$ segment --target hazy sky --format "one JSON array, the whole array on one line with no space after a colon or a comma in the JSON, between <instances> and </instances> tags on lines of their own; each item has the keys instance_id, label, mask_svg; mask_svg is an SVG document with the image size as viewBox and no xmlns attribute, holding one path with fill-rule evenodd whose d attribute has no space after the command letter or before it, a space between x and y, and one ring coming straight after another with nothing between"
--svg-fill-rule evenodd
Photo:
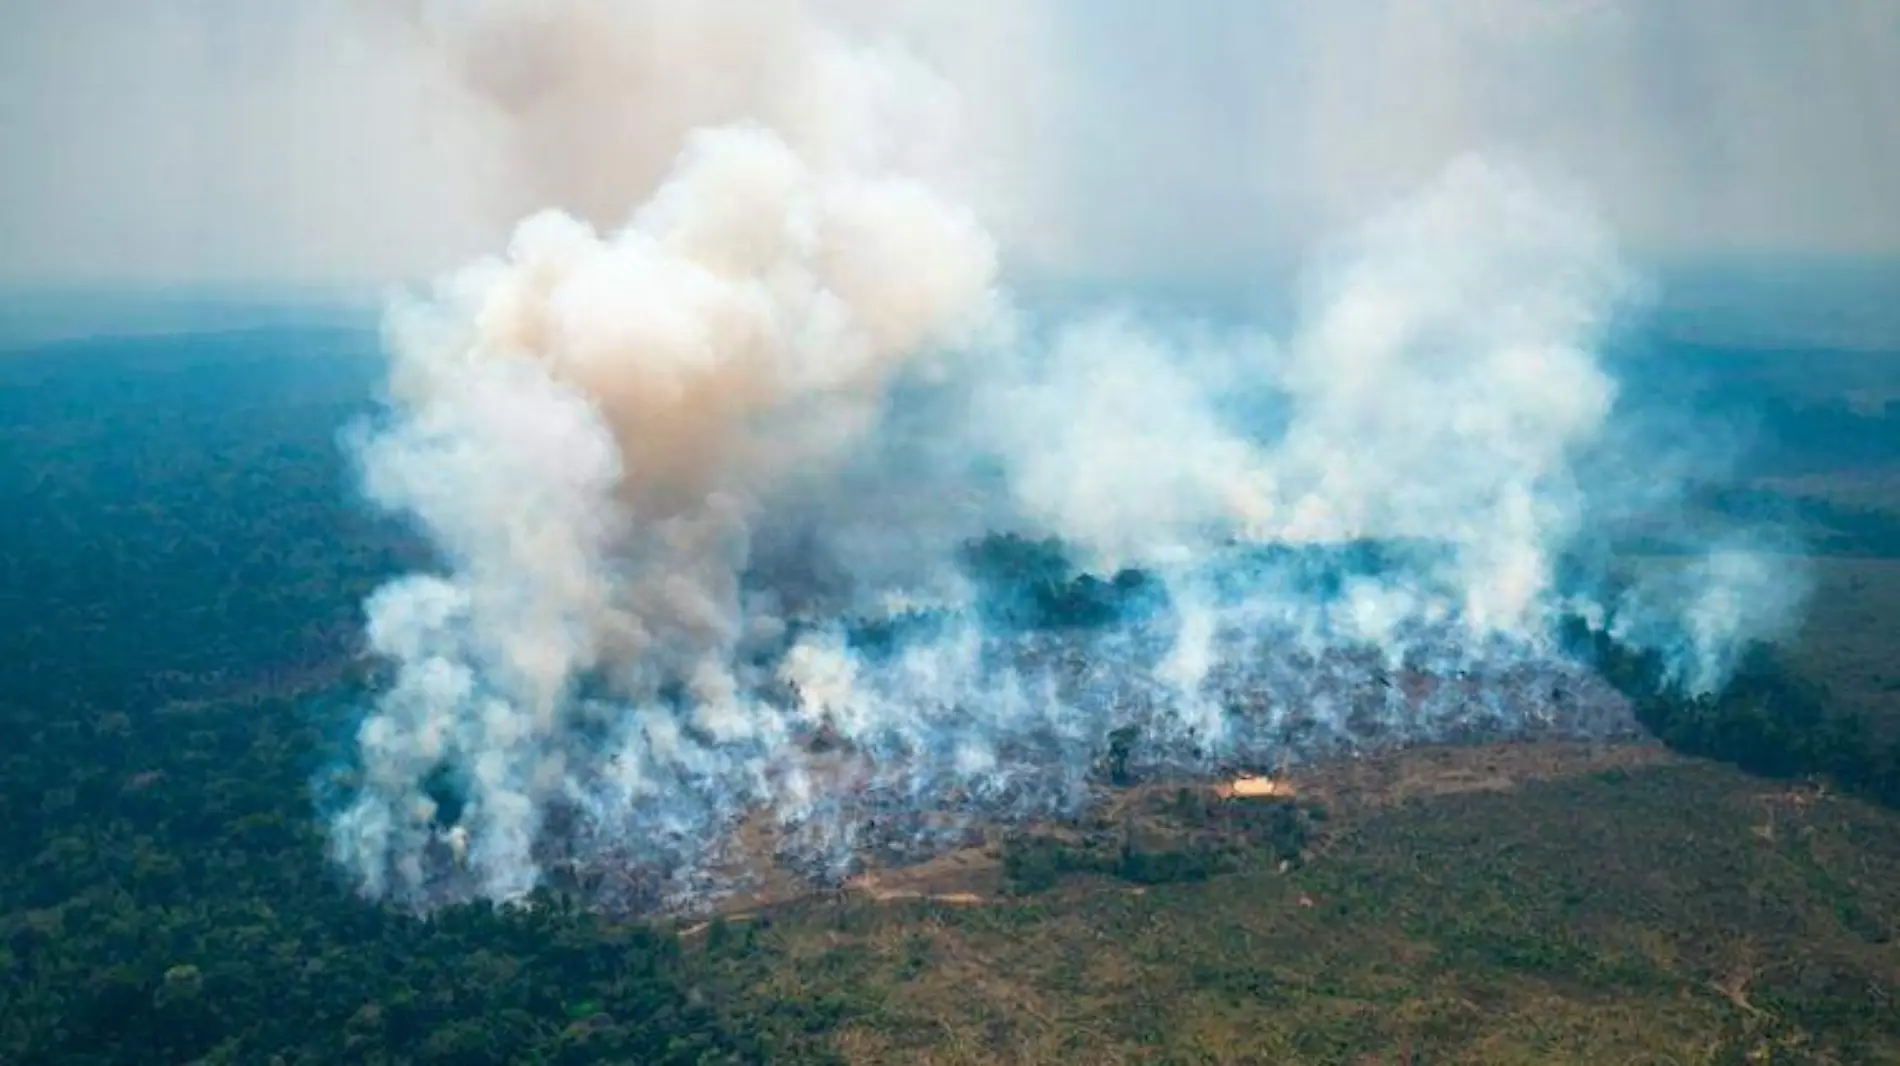
<instances>
[{"instance_id":1,"label":"hazy sky","mask_svg":"<svg viewBox=\"0 0 1900 1066\"><path fill-rule=\"evenodd\" d=\"M854 25L906 37L959 88L999 231L1018 268L1113 278L1217 277L1293 256L1312 235L1355 218L1466 152L1508 153L1586 191L1628 245L1654 255L1736 251L1900 253L1900 0L1190 0L836 1ZM10 0L0 13L0 282L334 281L367 284L441 269L498 243L513 217L549 199L600 218L636 204L671 148L672 120L630 129L648 110L633 106L615 131L538 128L526 137L491 83L470 85L467 41L424 40L396 11L455 9L453 0ZM717 95L736 74L729 54L687 51L620 78L620 53L589 47L571 104L583 108L642 94ZM481 41L483 71L509 70L511 35ZM465 7L533 10L530 0L470 0ZM588 8L595 0L551 0L546 7Z\"/></svg>"}]
</instances>

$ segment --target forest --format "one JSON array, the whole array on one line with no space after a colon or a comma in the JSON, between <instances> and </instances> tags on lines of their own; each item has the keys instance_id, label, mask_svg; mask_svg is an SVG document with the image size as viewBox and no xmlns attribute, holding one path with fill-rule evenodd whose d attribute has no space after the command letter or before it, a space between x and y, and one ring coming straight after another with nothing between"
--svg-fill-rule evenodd
<instances>
[{"instance_id":1,"label":"forest","mask_svg":"<svg viewBox=\"0 0 1900 1066\"><path fill-rule=\"evenodd\" d=\"M333 872L323 852L321 771L341 749L374 666L355 655L360 596L416 556L412 539L355 504L348 469L337 462L337 428L364 414L371 337L306 331L72 344L44 357L0 361L0 428L10 456L0 473L8 517L0 532L0 980L0 1062L27 1064L242 1063L704 1063L844 1061L838 1034L881 1018L896 1032L901 995L864 974L865 956L807 953L815 930L880 930L885 919L845 909L715 923L693 938L670 924L611 921L549 891L519 906L460 905L422 917L364 903ZM1755 647L1722 693L1691 698L1668 681L1660 661L1574 619L1562 636L1632 700L1643 726L1676 751L1776 779L1815 779L1882 804L1900 804L1900 735L1789 666L1784 648ZM898 954L924 967L933 930L1033 919L1062 928L1065 884L1092 878L1154 891L1259 883L1225 874L1306 865L1313 895L1348 875L1306 860L1329 812L1308 802L1217 810L1186 791L1164 800L1181 837L1161 843L1118 829L1078 843L1021 834L1004 845L1005 889L1025 907L986 917L933 912ZM966 560L995 623L1024 627L1094 625L1160 608L1156 581L1133 570L1102 579L1079 573L1054 543L1002 537L973 544ZM1483 958L1568 966L1557 949L1493 937ZM1891 524L1821 513L1851 543L1886 552ZM1290 997L1292 986L1225 969L1214 972L1222 987ZM1373 570L1417 546L1351 547L1346 566ZM1127 784L1116 763L1135 737L1100 737L1105 779ZM1151 906L1220 908L1212 897L1159 894ZM303 360L265 370L257 350L301 352ZM1869 936L1887 936L1879 918L1862 917ZM903 639L867 626L859 640ZM1322 584L1340 559L1310 568ZM1853 1032L1885 1032L1858 1014ZM1803 1024L1832 1025L1816 1006Z\"/></svg>"},{"instance_id":2,"label":"forest","mask_svg":"<svg viewBox=\"0 0 1900 1066\"><path fill-rule=\"evenodd\" d=\"M1758 642L1748 647L1731 679L1720 692L1691 695L1669 679L1660 656L1649 650L1632 649L1577 618L1565 622L1565 638L1631 699L1638 720L1655 737L1682 754L1727 762L1753 774L1776 778L1814 777L1887 806L1900 806L1900 739L1892 728L1834 700L1826 685L1796 675L1775 646Z\"/></svg>"}]
</instances>

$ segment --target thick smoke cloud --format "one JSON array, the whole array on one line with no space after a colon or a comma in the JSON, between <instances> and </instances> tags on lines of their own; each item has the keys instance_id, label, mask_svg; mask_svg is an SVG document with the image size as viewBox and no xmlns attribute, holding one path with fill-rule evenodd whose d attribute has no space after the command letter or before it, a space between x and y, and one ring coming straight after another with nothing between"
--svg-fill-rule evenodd
<instances>
[{"instance_id":1,"label":"thick smoke cloud","mask_svg":"<svg viewBox=\"0 0 1900 1066\"><path fill-rule=\"evenodd\" d=\"M1350 225L1466 152L1503 146L1587 183L1624 244L1642 256L1893 254L1900 246L1900 123L1900 4L1892 0L1330 0L1204 0L1173 6L1141 0L810 0L855 40L901 39L955 85L965 114L964 178L1016 276L1054 284L1177 286L1257 297L1259 272L1295 263L1308 239ZM779 91L799 10L785 0L593 3L504 0L307 0L291 5L204 0L21 0L0 7L0 278L27 286L238 284L245 292L321 284L321 295L373 299L383 283L429 277L500 244L518 219L549 204L612 228L657 185L690 128L746 118L778 126L791 101ZM1751 273L1758 290L1738 301L1728 278L1715 296L1748 312L1746 336L1840 337L1851 314L1858 346L1894 345L1888 291Z\"/></svg>"},{"instance_id":2,"label":"thick smoke cloud","mask_svg":"<svg viewBox=\"0 0 1900 1066\"><path fill-rule=\"evenodd\" d=\"M352 792L332 823L333 852L368 894L411 901L520 896L560 862L625 862L661 870L672 893L696 893L746 811L768 811L796 857L836 870L870 833L929 833L947 800L1000 817L1079 803L1107 732L1138 725L1151 762L1192 767L1456 735L1616 729L1618 701L1552 644L1561 613L1619 611L1564 580L1561 563L1600 506L1577 471L1584 453L1602 448L1617 389L1595 354L1623 311L1630 279L1591 214L1511 167L1472 157L1333 243L1308 272L1298 324L1283 336L1163 323L1118 310L1050 322L998 282L1005 262L960 155L956 92L894 44L861 44L790 4L750 21L721 6L575 4L554 9L494 4L417 14L515 109L564 90L482 51L481 40L525 39L521 62L563 68L566 49L631 47L626 122L667 158L644 200L602 229L615 189L579 190L589 221L552 209L521 222L504 256L475 262L391 313L389 413L354 439L371 499L416 521L440 551L441 569L392 582L368 602L370 646L396 668L361 728ZM1641 602L1687 679L1716 685L1730 647L1785 615L1775 571L1731 548ZM969 542L1002 531L1058 538L1114 605L1088 626L1026 624ZM1062 586L1072 577L1030 540L990 542L1009 570ZM648 36L584 31L592 18L633 19ZM529 123L549 137L615 136L619 122L592 131Z\"/></svg>"}]
</instances>

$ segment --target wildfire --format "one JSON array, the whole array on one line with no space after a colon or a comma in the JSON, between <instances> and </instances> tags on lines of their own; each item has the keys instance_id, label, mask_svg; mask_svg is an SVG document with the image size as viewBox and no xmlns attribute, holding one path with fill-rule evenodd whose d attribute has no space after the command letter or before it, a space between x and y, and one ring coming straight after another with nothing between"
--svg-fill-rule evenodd
<instances>
[{"instance_id":1,"label":"wildfire","mask_svg":"<svg viewBox=\"0 0 1900 1066\"><path fill-rule=\"evenodd\" d=\"M1290 782L1261 776L1240 776L1230 782L1217 785L1214 792L1222 799L1280 797L1291 797L1296 793Z\"/></svg>"}]
</instances>

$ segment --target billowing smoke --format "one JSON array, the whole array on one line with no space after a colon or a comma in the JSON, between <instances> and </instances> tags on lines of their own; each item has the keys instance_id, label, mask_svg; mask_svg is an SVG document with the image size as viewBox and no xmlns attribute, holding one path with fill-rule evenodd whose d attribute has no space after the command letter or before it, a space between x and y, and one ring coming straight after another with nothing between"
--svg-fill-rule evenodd
<instances>
[{"instance_id":1,"label":"billowing smoke","mask_svg":"<svg viewBox=\"0 0 1900 1066\"><path fill-rule=\"evenodd\" d=\"M769 812L795 856L835 870L871 834L929 834L945 804L1001 817L1079 804L1110 731L1138 727L1146 761L1192 768L1458 735L1620 729L1625 710L1549 637L1561 614L1616 612L1564 577L1564 555L1587 536L1594 505L1576 463L1601 442L1617 391L1595 354L1622 312L1627 276L1591 216L1509 168L1474 159L1331 246L1309 273L1300 322L1288 335L1148 321L1130 309L1048 323L1001 288L1001 251L957 189L955 93L893 45L856 46L788 6L747 24L722 7L629 6L666 21L667 41L721 42L751 59L694 117L652 193L611 230L554 210L521 223L505 256L472 264L390 315L389 413L355 439L369 497L416 522L438 548L441 570L393 581L368 602L370 646L396 668L361 729L353 793L332 824L333 851L369 894L413 901L521 895L543 879L549 859L635 863L664 871L671 892L693 893L746 812ZM1646 618L1679 612L1671 649L1698 685L1718 684L1730 648L1784 614L1773 569L1728 550L1644 602ZM705 71L670 52L662 70ZM534 100L532 76L508 98Z\"/></svg>"}]
</instances>

